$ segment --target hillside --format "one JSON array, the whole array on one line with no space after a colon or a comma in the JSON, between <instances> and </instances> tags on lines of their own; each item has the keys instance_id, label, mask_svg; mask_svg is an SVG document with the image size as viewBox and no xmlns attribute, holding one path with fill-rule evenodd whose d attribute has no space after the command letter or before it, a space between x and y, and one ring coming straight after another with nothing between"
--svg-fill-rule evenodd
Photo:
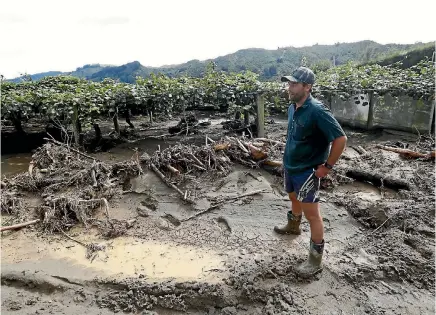
<instances>
[{"instance_id":1,"label":"hillside","mask_svg":"<svg viewBox=\"0 0 436 315\"><path fill-rule=\"evenodd\" d=\"M185 75L199 78L204 72L207 64L211 61L215 63L218 70L229 72L240 72L246 70L259 74L261 80L275 80L282 75L290 73L294 68L303 63L312 67L315 71L328 69L334 65L338 65L353 61L360 63L376 63L387 64L404 59L404 55L412 56L405 65L412 65L434 51L434 43L420 43L404 45L400 44L391 44L383 45L367 40L353 43L337 43L333 45L315 45L301 48L287 47L271 50L256 48L244 49L228 55L202 61L192 60L182 64L159 67L150 67L144 66L138 61L134 61L121 66L108 66L96 64L83 66L70 73L62 73L97 81L101 81L107 78L117 79L123 82L134 83L137 76L146 77L153 73L162 73L171 77L175 77ZM48 74L36 74L31 76L34 81Z\"/></svg>"},{"instance_id":2,"label":"hillside","mask_svg":"<svg viewBox=\"0 0 436 315\"><path fill-rule=\"evenodd\" d=\"M401 62L401 68L405 69L410 67L416 64L421 60L427 57L427 58L431 59L435 53L435 43L433 42L423 46L409 51L403 52L397 52L393 53L387 57L381 58L364 63L367 64L378 64L384 66L399 62Z\"/></svg>"}]
</instances>

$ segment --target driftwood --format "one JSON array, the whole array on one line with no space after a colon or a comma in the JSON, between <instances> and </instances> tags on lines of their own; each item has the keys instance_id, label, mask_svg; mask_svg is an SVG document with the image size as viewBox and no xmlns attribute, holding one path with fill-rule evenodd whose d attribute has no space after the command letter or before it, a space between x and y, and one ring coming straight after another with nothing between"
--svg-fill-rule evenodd
<instances>
[{"instance_id":1,"label":"driftwood","mask_svg":"<svg viewBox=\"0 0 436 315\"><path fill-rule=\"evenodd\" d=\"M257 190L249 192L237 196L229 197L224 200L219 202L216 204L211 206L206 209L191 216L187 218L180 220L181 222L185 222L192 219L211 211L212 210L220 206L229 201L243 198L245 197L254 195L265 192L265 190Z\"/></svg>"},{"instance_id":2,"label":"driftwood","mask_svg":"<svg viewBox=\"0 0 436 315\"><path fill-rule=\"evenodd\" d=\"M283 163L282 161L272 160L265 160L263 163L263 164L276 167L280 167L284 164Z\"/></svg>"},{"instance_id":3,"label":"driftwood","mask_svg":"<svg viewBox=\"0 0 436 315\"><path fill-rule=\"evenodd\" d=\"M150 165L152 169L165 184L179 193L183 200L185 200L189 202L191 202L193 201L186 198L186 194L184 193L177 187L168 180L159 170L152 162Z\"/></svg>"},{"instance_id":4,"label":"driftwood","mask_svg":"<svg viewBox=\"0 0 436 315\"><path fill-rule=\"evenodd\" d=\"M166 166L173 174L180 175L180 171L175 168L169 164L166 165Z\"/></svg>"},{"instance_id":5,"label":"driftwood","mask_svg":"<svg viewBox=\"0 0 436 315\"><path fill-rule=\"evenodd\" d=\"M246 143L247 147L250 149L252 158L255 160L263 160L267 158L267 154L258 148L253 145L249 143Z\"/></svg>"},{"instance_id":6,"label":"driftwood","mask_svg":"<svg viewBox=\"0 0 436 315\"><path fill-rule=\"evenodd\" d=\"M215 151L228 150L226 149L230 148L231 144L229 143L220 143L222 144L218 144L214 145L214 149Z\"/></svg>"},{"instance_id":7,"label":"driftwood","mask_svg":"<svg viewBox=\"0 0 436 315\"><path fill-rule=\"evenodd\" d=\"M256 138L252 140L257 141L267 142L273 144L281 145L282 146L286 146L286 143L285 143L278 141L266 138Z\"/></svg>"},{"instance_id":8,"label":"driftwood","mask_svg":"<svg viewBox=\"0 0 436 315\"><path fill-rule=\"evenodd\" d=\"M10 226L4 226L0 227L0 232L2 232L8 230L13 230L38 223L40 220L41 219L37 219L35 220L34 220L18 224Z\"/></svg>"},{"instance_id":9,"label":"driftwood","mask_svg":"<svg viewBox=\"0 0 436 315\"><path fill-rule=\"evenodd\" d=\"M363 155L367 154L367 151L361 146L352 146L352 148L360 154Z\"/></svg>"},{"instance_id":10,"label":"driftwood","mask_svg":"<svg viewBox=\"0 0 436 315\"><path fill-rule=\"evenodd\" d=\"M401 156L409 158L417 158L434 159L436 151L432 151L428 153L422 153L414 151L407 149L397 148L379 145L376 146L376 147L384 150L399 153Z\"/></svg>"},{"instance_id":11,"label":"driftwood","mask_svg":"<svg viewBox=\"0 0 436 315\"><path fill-rule=\"evenodd\" d=\"M366 181L371 183L378 187L382 187L382 186L398 190L401 189L405 189L410 190L410 186L408 182L404 180L397 178L387 177L383 177L383 175L377 174L362 170L350 170L346 172L346 176L347 176L356 180L364 182Z\"/></svg>"}]
</instances>

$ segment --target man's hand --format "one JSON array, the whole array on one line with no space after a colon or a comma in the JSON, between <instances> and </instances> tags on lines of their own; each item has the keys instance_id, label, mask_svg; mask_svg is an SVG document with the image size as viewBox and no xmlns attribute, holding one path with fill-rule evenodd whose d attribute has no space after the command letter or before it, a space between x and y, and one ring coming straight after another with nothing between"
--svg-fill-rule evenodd
<instances>
[{"instance_id":1,"label":"man's hand","mask_svg":"<svg viewBox=\"0 0 436 315\"><path fill-rule=\"evenodd\" d=\"M330 169L328 168L323 164L319 165L315 172L315 176L319 178L321 178L325 177L329 173Z\"/></svg>"},{"instance_id":2,"label":"man's hand","mask_svg":"<svg viewBox=\"0 0 436 315\"><path fill-rule=\"evenodd\" d=\"M341 155L344 150L347 141L347 137L346 136L342 136L333 140L330 154L326 162L330 165L334 165L337 161ZM323 164L320 164L315 172L315 176L319 178L321 178L325 177L329 173L330 169L328 168Z\"/></svg>"}]
</instances>

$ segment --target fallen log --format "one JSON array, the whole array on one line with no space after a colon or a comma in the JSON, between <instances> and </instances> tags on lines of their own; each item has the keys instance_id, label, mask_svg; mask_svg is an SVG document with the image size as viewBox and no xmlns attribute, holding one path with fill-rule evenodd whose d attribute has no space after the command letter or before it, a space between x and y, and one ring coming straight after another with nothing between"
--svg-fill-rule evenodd
<instances>
[{"instance_id":1,"label":"fallen log","mask_svg":"<svg viewBox=\"0 0 436 315\"><path fill-rule=\"evenodd\" d=\"M383 186L389 188L396 189L394 190L405 189L410 190L410 186L408 182L402 179L390 177L383 177L383 175L377 174L362 170L350 170L346 172L346 176L362 182L369 182L378 187L382 187Z\"/></svg>"},{"instance_id":2,"label":"fallen log","mask_svg":"<svg viewBox=\"0 0 436 315\"><path fill-rule=\"evenodd\" d=\"M0 227L0 232L2 232L8 230L13 230L38 223L40 220L41 219L37 219L35 220L34 220L18 224L9 226L4 226Z\"/></svg>"},{"instance_id":3,"label":"fallen log","mask_svg":"<svg viewBox=\"0 0 436 315\"><path fill-rule=\"evenodd\" d=\"M397 148L379 145L376 146L376 147L384 150L393 152L398 153L402 156L404 157L413 158L427 158L425 159L435 158L435 155L436 151L432 151L426 154L414 151L407 149Z\"/></svg>"}]
</instances>

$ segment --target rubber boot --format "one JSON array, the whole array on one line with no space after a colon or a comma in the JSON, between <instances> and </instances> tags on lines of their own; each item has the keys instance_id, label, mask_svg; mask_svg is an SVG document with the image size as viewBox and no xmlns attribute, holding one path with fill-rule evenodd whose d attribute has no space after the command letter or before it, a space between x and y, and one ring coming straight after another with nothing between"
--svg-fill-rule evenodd
<instances>
[{"instance_id":1,"label":"rubber boot","mask_svg":"<svg viewBox=\"0 0 436 315\"><path fill-rule=\"evenodd\" d=\"M294 216L290 210L287 214L288 222L285 226L281 227L274 226L274 230L275 232L281 234L288 234L299 235L301 234L300 225L302 216Z\"/></svg>"},{"instance_id":2,"label":"rubber boot","mask_svg":"<svg viewBox=\"0 0 436 315\"><path fill-rule=\"evenodd\" d=\"M305 278L309 277L321 271L322 271L322 259L324 248L324 239L320 244L316 244L310 239L310 243L309 254L308 259L298 266L296 268L297 274L302 277Z\"/></svg>"}]
</instances>

